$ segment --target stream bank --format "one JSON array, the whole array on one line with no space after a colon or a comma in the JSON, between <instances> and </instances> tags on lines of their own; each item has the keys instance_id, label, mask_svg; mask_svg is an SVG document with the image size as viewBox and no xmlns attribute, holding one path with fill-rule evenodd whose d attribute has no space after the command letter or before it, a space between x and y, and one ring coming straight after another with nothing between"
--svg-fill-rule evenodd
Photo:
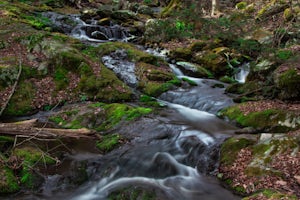
<instances>
[{"instance_id":1,"label":"stream bank","mask_svg":"<svg viewBox=\"0 0 300 200\"><path fill-rule=\"evenodd\" d=\"M5 165L0 167L5 180L12 180L7 186L5 181L3 188L10 188L9 192L22 191L12 198L50 198L60 192L66 193L78 190L74 196L67 194L66 199L82 195L89 199L95 196L106 198L111 195L116 199L123 195L127 198L138 193L138 197L172 199L175 194L183 199L195 199L194 193L208 198L219 199L219 195L211 191L217 190L232 200L232 195L222 188L216 180L207 180L205 174L216 175L225 182L236 192L243 195L248 195L260 189L271 188L277 190L273 193L266 191L256 195L270 196L285 196L277 191L295 194L299 187L297 169L299 159L298 143L299 115L296 101L299 96L298 88L292 87L299 82L297 59L297 37L291 17L291 28L279 43L285 47L274 48L274 54L264 52L268 41L259 37L246 27L246 32L253 33L252 38L246 35L229 37L226 26L230 26L230 30L236 30L231 16L208 20L217 24L209 30L220 30L222 37L210 34L196 40L176 41L161 46L176 45L170 51L171 66L163 58L146 53L134 45L118 42L99 44L112 35L111 41L132 39L143 44L143 37L139 38L145 30L146 40L151 42L157 36L174 36L165 34L164 30L173 30L176 35L182 37L184 33L190 33L190 25L180 15L172 29L172 17L158 23L168 27L164 29L154 26L143 27L148 18L144 9L144 16L118 9L131 7L124 4L112 9L84 9L83 18L79 20L78 15L58 16L70 24L66 28L77 27L76 31L67 32L54 26L43 16L32 10L49 11L49 8L36 6L32 9L30 4L9 4L1 1L1 14L4 18L1 25L5 31L1 32L1 75L5 75L1 80L1 106L7 101L14 82L18 82L15 93L6 108L4 116L31 114L38 110L55 110L51 126L67 128L77 128L86 127L98 132L97 136L86 142L76 139L59 143L66 148L49 158L47 152L52 149L52 145L46 145L46 149L37 146L34 140L29 141L30 148L20 146L15 149L13 138L4 138L1 147L1 159ZM62 161L62 165L57 166L58 172L45 170L50 175L43 178L37 169L31 167L45 164L53 166L54 161ZM221 164L218 170L218 149L224 139L236 131L244 133L256 133L257 135L241 135L244 139L226 140L221 149ZM238 83L233 79L235 72L239 70L239 66L250 66L250 75L246 78L238 78L245 84ZM252 127L240 130L214 116L219 110L230 106L221 113L223 117L236 121L239 127ZM280 13L289 5L272 1L267 6L279 8L276 12ZM137 156L142 160L137 169L131 165L137 163L134 153L146 151L148 146L150 152ZM84 106L66 107L60 112L54 108L79 102L83 102ZM167 9L181 9L183 5L172 2ZM257 15L259 20L270 15L266 9ZM141 188L120 189L127 183L140 186ZM234 106L231 98L224 94L224 90L233 97L235 102L248 102ZM127 75L119 72L124 65L123 60L128 65ZM38 183L45 182L38 191L33 190ZM289 103L273 100L272 98L293 101ZM21 65L22 71L20 79L16 76ZM77 39L71 38L61 33L73 34ZM227 154L232 155L235 160L227 160ZM267 31L262 35L275 38ZM20 150L30 153L36 157L30 157ZM180 182L181 189L176 186L173 182ZM151 18L157 14L148 12ZM240 162L244 164L240 168L236 167ZM156 166L162 166L163 174ZM270 187L262 182L273 183ZM120 158L120 163L115 163L116 158ZM260 101L268 97L271 101ZM208 79L213 77L221 82ZM41 115L46 123L48 118ZM112 17L112 22L104 17ZM280 161L277 165L272 159ZM238 9L232 12L240 14ZM135 142L140 140L142 146ZM207 30L204 25L201 31ZM24 12L28 16L20 16ZM95 41L97 45L89 45ZM162 99L157 102L153 98ZM152 138L153 132L158 134ZM18 32L18 27L24 31ZM131 130L137 131L131 135ZM105 12L111 10L117 12ZM260 164L263 158L264 164Z\"/></svg>"}]
</instances>

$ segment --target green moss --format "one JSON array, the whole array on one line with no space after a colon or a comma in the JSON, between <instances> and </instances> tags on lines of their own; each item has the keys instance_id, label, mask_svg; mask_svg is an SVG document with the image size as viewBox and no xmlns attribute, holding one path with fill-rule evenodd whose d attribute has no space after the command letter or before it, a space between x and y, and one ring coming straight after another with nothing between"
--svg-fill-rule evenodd
<instances>
[{"instance_id":1,"label":"green moss","mask_svg":"<svg viewBox=\"0 0 300 200\"><path fill-rule=\"evenodd\" d=\"M138 107L133 109L132 109L127 112L127 116L126 119L128 120L132 120L142 116L150 113L151 111L152 113L152 109L150 108Z\"/></svg>"},{"instance_id":2,"label":"green moss","mask_svg":"<svg viewBox=\"0 0 300 200\"><path fill-rule=\"evenodd\" d=\"M298 70L293 69L290 69L285 72L281 74L280 74L277 87L281 90L281 98L286 99L295 99L299 98L300 94L300 90L298 86L300 85L300 76L297 71Z\"/></svg>"},{"instance_id":3,"label":"green moss","mask_svg":"<svg viewBox=\"0 0 300 200\"><path fill-rule=\"evenodd\" d=\"M27 47L29 50L30 51L45 38L45 34L41 33L36 33L38 34L32 34L23 38L22 37L20 38L23 42L24 43L28 46Z\"/></svg>"},{"instance_id":4,"label":"green moss","mask_svg":"<svg viewBox=\"0 0 300 200\"><path fill-rule=\"evenodd\" d=\"M96 49L89 49L89 51L98 51L98 56L103 57L101 56L107 55L119 49L125 49L127 53L129 61L136 62L142 62L158 66L160 62L161 63L165 63L165 61L163 61L163 59L147 53L143 51L136 48L135 46L128 43L116 42L110 42L99 45Z\"/></svg>"},{"instance_id":5,"label":"green moss","mask_svg":"<svg viewBox=\"0 0 300 200\"><path fill-rule=\"evenodd\" d=\"M153 191L146 190L142 188L134 187L128 187L130 188L120 189L122 190L112 192L108 197L108 200L156 200L157 198L155 192Z\"/></svg>"},{"instance_id":6,"label":"green moss","mask_svg":"<svg viewBox=\"0 0 300 200\"><path fill-rule=\"evenodd\" d=\"M236 83L236 79L235 81L232 77L226 76L224 76L219 79L221 82L228 83Z\"/></svg>"},{"instance_id":7,"label":"green moss","mask_svg":"<svg viewBox=\"0 0 300 200\"><path fill-rule=\"evenodd\" d=\"M8 142L13 143L15 139L13 137L5 136L0 135L0 143L3 142Z\"/></svg>"},{"instance_id":8,"label":"green moss","mask_svg":"<svg viewBox=\"0 0 300 200\"><path fill-rule=\"evenodd\" d=\"M268 144L267 144L261 143L263 144L258 144L253 146L253 151L254 155L258 156L263 154L268 150L269 150L271 146Z\"/></svg>"},{"instance_id":9,"label":"green moss","mask_svg":"<svg viewBox=\"0 0 300 200\"><path fill-rule=\"evenodd\" d=\"M220 158L221 164L227 165L231 165L235 160L238 153L242 148L245 148L253 144L254 142L254 141L246 139L247 138L230 138L223 143L221 147Z\"/></svg>"},{"instance_id":10,"label":"green moss","mask_svg":"<svg viewBox=\"0 0 300 200\"><path fill-rule=\"evenodd\" d=\"M23 160L22 165L22 169L19 175L20 175L20 181L24 186L32 189L36 187L36 186L40 184L39 180L39 176L35 173L33 172L32 168L38 164L45 164L43 165L50 164L55 164L55 160L50 157L40 150L30 147L24 147L22 148L17 148L13 151L12 155L16 156L18 159Z\"/></svg>"},{"instance_id":11,"label":"green moss","mask_svg":"<svg viewBox=\"0 0 300 200\"><path fill-rule=\"evenodd\" d=\"M72 110L66 111L59 114L59 115L52 116L48 119L51 121L52 121L58 125L64 128L71 129L79 129L84 127L82 124L83 119L84 121L84 117L80 115L77 116L77 115L79 112L79 110L78 109L74 109Z\"/></svg>"},{"instance_id":12,"label":"green moss","mask_svg":"<svg viewBox=\"0 0 300 200\"><path fill-rule=\"evenodd\" d=\"M287 8L284 10L283 17L285 20L285 21L289 21L293 19L294 15L294 14L291 8Z\"/></svg>"},{"instance_id":13,"label":"green moss","mask_svg":"<svg viewBox=\"0 0 300 200\"><path fill-rule=\"evenodd\" d=\"M13 153L13 155L17 156L18 158L27 162L28 162L29 165L38 164L36 163L45 164L55 164L55 160L50 157L40 150L30 147L24 147L22 148L16 148Z\"/></svg>"},{"instance_id":14,"label":"green moss","mask_svg":"<svg viewBox=\"0 0 300 200\"><path fill-rule=\"evenodd\" d=\"M86 94L88 99L94 99L103 101L108 102L114 102L119 101L130 100L132 95L132 93L128 87L123 82L119 80L113 72L102 65L101 68L101 72L100 76L92 75L87 76L85 75L82 76L79 85L79 89L81 92Z\"/></svg>"},{"instance_id":15,"label":"green moss","mask_svg":"<svg viewBox=\"0 0 300 200\"><path fill-rule=\"evenodd\" d=\"M246 189L243 187L241 186L237 186L233 188L235 192L240 193L238 194L242 194L246 193Z\"/></svg>"},{"instance_id":16,"label":"green moss","mask_svg":"<svg viewBox=\"0 0 300 200\"><path fill-rule=\"evenodd\" d=\"M158 70L151 70L151 72L146 75L148 79L148 80L153 81L169 81L173 79L174 75L169 72L164 72L157 69Z\"/></svg>"},{"instance_id":17,"label":"green moss","mask_svg":"<svg viewBox=\"0 0 300 200\"><path fill-rule=\"evenodd\" d=\"M32 111L32 106L31 104L34 97L35 91L35 90L32 83L27 81L23 81L25 82L21 82L17 88L13 96L8 105L8 106L4 112L5 115L9 115L13 116L24 115Z\"/></svg>"},{"instance_id":18,"label":"green moss","mask_svg":"<svg viewBox=\"0 0 300 200\"><path fill-rule=\"evenodd\" d=\"M69 84L69 80L67 76L68 72L66 69L62 68L57 68L54 73L54 80L56 85L56 89L59 90L65 89L68 85Z\"/></svg>"},{"instance_id":19,"label":"green moss","mask_svg":"<svg viewBox=\"0 0 300 200\"><path fill-rule=\"evenodd\" d=\"M156 100L152 97L147 95L141 95L140 100L142 102L150 102Z\"/></svg>"},{"instance_id":20,"label":"green moss","mask_svg":"<svg viewBox=\"0 0 300 200\"><path fill-rule=\"evenodd\" d=\"M105 105L105 103L101 102L96 102L98 103L93 103L88 105L88 107L92 108L96 108L101 107Z\"/></svg>"},{"instance_id":21,"label":"green moss","mask_svg":"<svg viewBox=\"0 0 300 200\"><path fill-rule=\"evenodd\" d=\"M276 199L280 199L293 200L297 200L298 198L294 195L285 194L275 190L269 189L263 189L265 190L256 193L248 197L243 198L242 200L247 200L259 198Z\"/></svg>"},{"instance_id":22,"label":"green moss","mask_svg":"<svg viewBox=\"0 0 300 200\"><path fill-rule=\"evenodd\" d=\"M151 96L156 97L163 93L164 92L168 91L172 86L174 84L168 83L162 83L154 82L150 82L144 87L143 91L145 94Z\"/></svg>"},{"instance_id":23,"label":"green moss","mask_svg":"<svg viewBox=\"0 0 300 200\"><path fill-rule=\"evenodd\" d=\"M27 66L22 66L22 70L21 79L23 80L33 78L40 78L44 76L43 72L41 71L39 71L35 68L34 68Z\"/></svg>"},{"instance_id":24,"label":"green moss","mask_svg":"<svg viewBox=\"0 0 300 200\"><path fill-rule=\"evenodd\" d=\"M226 92L230 93L239 94L243 94L247 93L252 94L253 92L253 91L257 90L262 87L261 83L260 83L257 81L248 81L244 84L236 83L234 83L230 85L226 88Z\"/></svg>"},{"instance_id":25,"label":"green moss","mask_svg":"<svg viewBox=\"0 0 300 200\"><path fill-rule=\"evenodd\" d=\"M188 78L184 78L186 77L182 78L182 80L186 82L190 85L193 86L197 86L198 85L195 81L191 80Z\"/></svg>"},{"instance_id":26,"label":"green moss","mask_svg":"<svg viewBox=\"0 0 300 200\"><path fill-rule=\"evenodd\" d=\"M20 188L18 184L17 179L14 174L12 170L7 167L1 166L0 167L0 178L1 176L0 185L0 193L3 194L12 193L16 192L20 190Z\"/></svg>"},{"instance_id":27,"label":"green moss","mask_svg":"<svg viewBox=\"0 0 300 200\"><path fill-rule=\"evenodd\" d=\"M290 50L280 50L276 52L277 59L278 58L281 60L287 60L293 56L293 52Z\"/></svg>"},{"instance_id":28,"label":"green moss","mask_svg":"<svg viewBox=\"0 0 300 200\"><path fill-rule=\"evenodd\" d=\"M40 14L33 15L29 15L21 14L20 16L22 17L24 22L27 23L33 27L39 30L44 29L49 26L51 22L50 22L49 18L44 17Z\"/></svg>"},{"instance_id":29,"label":"green moss","mask_svg":"<svg viewBox=\"0 0 300 200\"><path fill-rule=\"evenodd\" d=\"M240 2L236 4L236 8L242 10L246 8L247 6L247 2L242 2L244 1Z\"/></svg>"},{"instance_id":30,"label":"green moss","mask_svg":"<svg viewBox=\"0 0 300 200\"><path fill-rule=\"evenodd\" d=\"M12 66L10 66L0 65L0 86L5 87L10 86L14 84L16 80L18 72L18 67Z\"/></svg>"},{"instance_id":31,"label":"green moss","mask_svg":"<svg viewBox=\"0 0 300 200\"><path fill-rule=\"evenodd\" d=\"M66 121L60 116L51 116L49 119L49 120L54 122L55 123L59 125L63 125L62 126L66 124Z\"/></svg>"},{"instance_id":32,"label":"green moss","mask_svg":"<svg viewBox=\"0 0 300 200\"><path fill-rule=\"evenodd\" d=\"M110 135L106 135L102 136L101 140L99 141L97 141L96 146L100 151L105 153L110 151L117 147L120 143L121 137L119 134L108 134Z\"/></svg>"},{"instance_id":33,"label":"green moss","mask_svg":"<svg viewBox=\"0 0 300 200\"><path fill-rule=\"evenodd\" d=\"M149 114L153 110L149 108L139 107L135 107L129 106L125 104L113 103L115 104L106 104L101 107L105 110L105 119L101 125L96 129L99 130L108 130L112 128L118 124L123 120L129 120L127 121L133 120L144 115Z\"/></svg>"},{"instance_id":34,"label":"green moss","mask_svg":"<svg viewBox=\"0 0 300 200\"><path fill-rule=\"evenodd\" d=\"M85 60L82 55L78 52L69 50L70 51L63 51L58 54L51 60L52 64L58 68L63 68L66 70L77 72L78 72L79 67L85 62Z\"/></svg>"},{"instance_id":35,"label":"green moss","mask_svg":"<svg viewBox=\"0 0 300 200\"><path fill-rule=\"evenodd\" d=\"M246 115L239 109L239 106L233 106L221 111L221 115L226 116L230 119L234 120L244 127L251 127L258 128L275 132L279 130L286 131L292 128L280 123L280 121L285 121L289 114L281 110L271 109L266 110L258 112L252 112Z\"/></svg>"},{"instance_id":36,"label":"green moss","mask_svg":"<svg viewBox=\"0 0 300 200\"><path fill-rule=\"evenodd\" d=\"M191 57L192 59L192 51L188 48L175 48L177 49L173 50L170 52L172 57L177 59L178 60L190 60Z\"/></svg>"}]
</instances>

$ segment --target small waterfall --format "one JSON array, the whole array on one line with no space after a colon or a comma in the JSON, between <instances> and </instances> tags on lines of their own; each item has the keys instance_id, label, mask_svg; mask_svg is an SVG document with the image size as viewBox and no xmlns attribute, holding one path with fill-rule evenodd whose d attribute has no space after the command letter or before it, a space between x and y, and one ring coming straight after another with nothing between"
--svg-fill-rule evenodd
<instances>
[{"instance_id":1,"label":"small waterfall","mask_svg":"<svg viewBox=\"0 0 300 200\"><path fill-rule=\"evenodd\" d=\"M49 18L52 22L54 27L65 33L70 35L75 38L85 41L94 42L96 43L110 41L127 41L135 37L131 35L126 31L126 29L116 24L112 24L105 26L99 25L97 20L92 19L87 22L81 20L80 15L64 15L53 12L45 12L42 16Z\"/></svg>"},{"instance_id":2,"label":"small waterfall","mask_svg":"<svg viewBox=\"0 0 300 200\"><path fill-rule=\"evenodd\" d=\"M136 87L138 82L137 78L135 74L135 64L132 62L127 61L127 54L125 50L117 50L109 55L105 56L102 57L103 64L108 68L114 71L115 74L123 81L129 86L134 88Z\"/></svg>"},{"instance_id":3,"label":"small waterfall","mask_svg":"<svg viewBox=\"0 0 300 200\"><path fill-rule=\"evenodd\" d=\"M248 75L250 72L250 63L245 63L238 68L238 72L234 75L235 80L239 82L240 83L245 83L246 81L246 79Z\"/></svg>"}]
</instances>

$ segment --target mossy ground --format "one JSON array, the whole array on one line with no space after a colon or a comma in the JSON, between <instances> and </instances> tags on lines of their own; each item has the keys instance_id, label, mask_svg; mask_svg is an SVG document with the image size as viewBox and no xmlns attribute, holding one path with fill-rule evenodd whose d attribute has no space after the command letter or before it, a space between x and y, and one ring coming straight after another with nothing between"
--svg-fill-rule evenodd
<instances>
[{"instance_id":1,"label":"mossy ground","mask_svg":"<svg viewBox=\"0 0 300 200\"><path fill-rule=\"evenodd\" d=\"M260 198L272 199L277 200L281 199L292 200L297 200L298 198L294 195L292 195L284 194L278 191L269 189L265 189L265 190L258 192L248 197L243 198L242 200L248 200Z\"/></svg>"},{"instance_id":2,"label":"mossy ground","mask_svg":"<svg viewBox=\"0 0 300 200\"><path fill-rule=\"evenodd\" d=\"M221 111L221 115L227 117L231 120L236 121L240 125L244 127L253 127L257 129L262 130L273 132L285 132L299 128L299 123L295 121L299 118L298 114L286 110L278 109L269 109L263 110L256 112L250 112L245 114L239 107L245 104L241 104L239 105L233 106L225 109ZM295 123L288 123L293 122Z\"/></svg>"},{"instance_id":3,"label":"mossy ground","mask_svg":"<svg viewBox=\"0 0 300 200\"><path fill-rule=\"evenodd\" d=\"M96 146L101 152L106 153L112 150L117 147L121 142L122 137L118 134L109 134L111 135L106 135L102 136L100 140L98 142L97 140Z\"/></svg>"},{"instance_id":4,"label":"mossy ground","mask_svg":"<svg viewBox=\"0 0 300 200\"><path fill-rule=\"evenodd\" d=\"M153 109L151 108L136 106L136 107L125 104L117 103L108 104L101 102L97 102L99 103L94 103L72 109L68 109L67 111L63 111L55 115L50 117L51 122L52 121L61 127L75 129L84 127L86 128L93 129L97 131L106 131L114 128L123 122L130 121L147 114L151 113Z\"/></svg>"},{"instance_id":5,"label":"mossy ground","mask_svg":"<svg viewBox=\"0 0 300 200\"><path fill-rule=\"evenodd\" d=\"M39 183L40 185L40 178L38 174L37 174L33 171L33 167L35 167L38 165L49 165L54 164L57 162L52 158L50 157L41 150L30 147L26 147L22 148L16 148L13 152L12 154L17 157L18 160L22 160L22 168L19 174L21 184L28 188L34 189Z\"/></svg>"},{"instance_id":6,"label":"mossy ground","mask_svg":"<svg viewBox=\"0 0 300 200\"><path fill-rule=\"evenodd\" d=\"M16 192L20 190L20 185L19 187L17 179L15 176L12 169L8 169L10 168L4 166L0 166L0 173L1 177L0 184L0 194L5 194L12 193Z\"/></svg>"},{"instance_id":7,"label":"mossy ground","mask_svg":"<svg viewBox=\"0 0 300 200\"><path fill-rule=\"evenodd\" d=\"M254 141L244 138L231 138L227 140L222 144L220 153L221 157L221 158L220 162L225 165L230 165L234 162L239 151L243 148L245 148L255 143L254 142Z\"/></svg>"}]
</instances>

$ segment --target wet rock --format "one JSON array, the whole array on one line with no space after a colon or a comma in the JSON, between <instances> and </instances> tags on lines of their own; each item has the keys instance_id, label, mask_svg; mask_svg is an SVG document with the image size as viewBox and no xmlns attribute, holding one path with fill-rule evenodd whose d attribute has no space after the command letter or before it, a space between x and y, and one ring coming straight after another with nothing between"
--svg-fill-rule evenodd
<instances>
[{"instance_id":1,"label":"wet rock","mask_svg":"<svg viewBox=\"0 0 300 200\"><path fill-rule=\"evenodd\" d=\"M148 15L152 17L153 17L154 13L152 9L150 7L143 5L144 6L139 6L139 8L137 10L138 13L141 14Z\"/></svg>"},{"instance_id":2,"label":"wet rock","mask_svg":"<svg viewBox=\"0 0 300 200\"><path fill-rule=\"evenodd\" d=\"M75 18L75 15L64 15L53 12L45 12L41 15L50 19L52 23L51 26L54 31L58 31L64 33L71 33L72 30L78 23Z\"/></svg>"},{"instance_id":3,"label":"wet rock","mask_svg":"<svg viewBox=\"0 0 300 200\"><path fill-rule=\"evenodd\" d=\"M247 108L248 103L250 107L252 102L244 103L227 108L221 111L220 115L228 118L235 121L242 126L245 127L249 126L259 130L270 132L285 132L291 130L296 129L300 127L300 123L299 119L300 119L299 113L292 111L282 109L274 108L268 108L262 109L258 111L250 111L246 113L245 112L244 108Z\"/></svg>"},{"instance_id":4,"label":"wet rock","mask_svg":"<svg viewBox=\"0 0 300 200\"><path fill-rule=\"evenodd\" d=\"M202 78L203 77L212 77L212 73L208 71L208 70L203 67L202 67L199 65L187 62L177 62L176 64L184 73L184 74L189 76Z\"/></svg>"},{"instance_id":5,"label":"wet rock","mask_svg":"<svg viewBox=\"0 0 300 200\"><path fill-rule=\"evenodd\" d=\"M124 22L129 21L133 19L137 19L136 14L133 12L129 10L116 10L118 11L114 11L111 15L112 18L121 22L121 23Z\"/></svg>"},{"instance_id":6,"label":"wet rock","mask_svg":"<svg viewBox=\"0 0 300 200\"><path fill-rule=\"evenodd\" d=\"M185 61L190 60L190 59L192 56L192 51L190 49L186 48L176 48L176 49L171 51L170 53L170 57L171 57L177 60L178 61Z\"/></svg>"},{"instance_id":7,"label":"wet rock","mask_svg":"<svg viewBox=\"0 0 300 200\"><path fill-rule=\"evenodd\" d=\"M193 58L196 63L203 66L207 69L211 71L214 75L218 76L225 75L228 69L226 66L227 63L225 58L219 54L212 51L203 51L195 54Z\"/></svg>"}]
</instances>

